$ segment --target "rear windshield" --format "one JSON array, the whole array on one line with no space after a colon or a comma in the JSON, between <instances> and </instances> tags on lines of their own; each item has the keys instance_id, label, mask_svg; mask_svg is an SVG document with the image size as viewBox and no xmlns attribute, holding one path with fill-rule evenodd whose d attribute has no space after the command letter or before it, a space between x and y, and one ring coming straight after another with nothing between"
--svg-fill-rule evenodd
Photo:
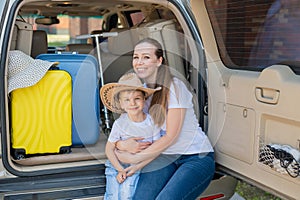
<instances>
[{"instance_id":1,"label":"rear windshield","mask_svg":"<svg viewBox=\"0 0 300 200\"><path fill-rule=\"evenodd\" d=\"M300 69L299 63L300 59L300 5L299 0L268 0L260 1L246 0L242 1L238 0L228 0L224 1L206 0L206 4L218 45L221 59L226 66L230 68L239 68L259 70L273 64L279 63L288 64L296 71Z\"/></svg>"}]
</instances>

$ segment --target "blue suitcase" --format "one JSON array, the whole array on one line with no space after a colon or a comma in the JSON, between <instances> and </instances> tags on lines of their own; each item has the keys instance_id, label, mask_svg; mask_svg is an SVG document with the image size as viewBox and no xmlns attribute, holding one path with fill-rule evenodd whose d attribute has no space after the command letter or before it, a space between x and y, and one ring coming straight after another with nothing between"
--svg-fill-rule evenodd
<instances>
[{"instance_id":1,"label":"blue suitcase","mask_svg":"<svg viewBox=\"0 0 300 200\"><path fill-rule=\"evenodd\" d=\"M89 145L94 144L98 141L100 133L100 122L99 115L100 111L99 88L99 70L98 62L95 57L87 54L42 54L37 57L37 59L52 61L58 61L59 63L58 67L63 70L69 72L72 78L72 85L73 89L72 94L72 146L85 145Z\"/></svg>"}]
</instances>

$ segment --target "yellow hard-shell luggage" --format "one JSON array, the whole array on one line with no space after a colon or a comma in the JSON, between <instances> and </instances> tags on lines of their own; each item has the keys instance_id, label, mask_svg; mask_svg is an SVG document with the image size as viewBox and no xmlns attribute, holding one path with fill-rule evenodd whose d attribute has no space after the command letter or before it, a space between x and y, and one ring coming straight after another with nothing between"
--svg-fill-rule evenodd
<instances>
[{"instance_id":1,"label":"yellow hard-shell luggage","mask_svg":"<svg viewBox=\"0 0 300 200\"><path fill-rule=\"evenodd\" d=\"M70 74L68 72L61 70L49 70L43 78L36 84L30 87L17 89L11 92L11 124L12 128L11 132L11 136L13 155L15 159L21 159L25 157L25 155L32 154L59 153L69 153L71 144L72 122L72 83Z\"/></svg>"}]
</instances>

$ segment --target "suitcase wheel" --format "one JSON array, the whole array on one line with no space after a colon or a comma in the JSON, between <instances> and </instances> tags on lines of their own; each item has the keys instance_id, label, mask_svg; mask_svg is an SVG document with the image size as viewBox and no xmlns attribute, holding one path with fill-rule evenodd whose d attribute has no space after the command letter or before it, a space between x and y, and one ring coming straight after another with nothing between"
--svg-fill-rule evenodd
<instances>
[{"instance_id":1,"label":"suitcase wheel","mask_svg":"<svg viewBox=\"0 0 300 200\"><path fill-rule=\"evenodd\" d=\"M60 153L62 154L66 154L71 153L71 147L67 146L62 147L60 149Z\"/></svg>"},{"instance_id":2,"label":"suitcase wheel","mask_svg":"<svg viewBox=\"0 0 300 200\"><path fill-rule=\"evenodd\" d=\"M14 149L13 152L13 154L12 154L15 160L20 160L25 159L25 153L26 153L24 149Z\"/></svg>"}]
</instances>

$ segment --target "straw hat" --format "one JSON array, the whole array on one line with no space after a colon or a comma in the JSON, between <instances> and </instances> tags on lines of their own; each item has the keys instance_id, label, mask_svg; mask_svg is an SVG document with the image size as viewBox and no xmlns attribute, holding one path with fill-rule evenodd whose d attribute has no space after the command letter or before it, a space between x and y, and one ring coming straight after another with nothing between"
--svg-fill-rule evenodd
<instances>
[{"instance_id":1,"label":"straw hat","mask_svg":"<svg viewBox=\"0 0 300 200\"><path fill-rule=\"evenodd\" d=\"M14 50L9 52L8 61L8 93L9 93L14 90L20 88L28 87L33 85L37 83L46 73L50 67L54 64L59 64L56 62L50 62L37 59L34 59L21 51L17 50Z\"/></svg>"},{"instance_id":2,"label":"straw hat","mask_svg":"<svg viewBox=\"0 0 300 200\"><path fill-rule=\"evenodd\" d=\"M153 94L155 92L161 89L161 87L155 88L156 89L149 88L145 88L140 80L135 73L129 73L124 75L119 79L118 83L108 83L101 87L100 92L100 96L103 103L107 108L113 112L118 113L120 114L124 112L122 108L121 108L117 99L116 98L116 94L117 94L122 91L127 90L139 90L145 92L145 98L147 98Z\"/></svg>"}]
</instances>

